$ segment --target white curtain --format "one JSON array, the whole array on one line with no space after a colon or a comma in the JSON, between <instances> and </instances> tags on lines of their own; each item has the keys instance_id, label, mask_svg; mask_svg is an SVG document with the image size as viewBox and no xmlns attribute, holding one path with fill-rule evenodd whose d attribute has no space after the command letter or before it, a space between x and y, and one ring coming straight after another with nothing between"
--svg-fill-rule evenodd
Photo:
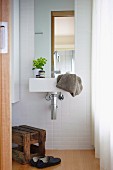
<instances>
[{"instance_id":1,"label":"white curtain","mask_svg":"<svg viewBox=\"0 0 113 170\"><path fill-rule=\"evenodd\" d=\"M93 121L94 127L94 138L95 154L97 158L100 158L100 170L113 170L113 0L93 0L92 27L92 114L94 122Z\"/></svg>"}]
</instances>

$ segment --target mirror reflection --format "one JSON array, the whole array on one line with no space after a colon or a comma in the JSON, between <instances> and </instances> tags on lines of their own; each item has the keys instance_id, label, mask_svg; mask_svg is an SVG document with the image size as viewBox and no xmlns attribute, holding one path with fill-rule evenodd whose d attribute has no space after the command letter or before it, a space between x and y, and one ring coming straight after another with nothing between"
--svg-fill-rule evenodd
<instances>
[{"instance_id":1,"label":"mirror reflection","mask_svg":"<svg viewBox=\"0 0 113 170\"><path fill-rule=\"evenodd\" d=\"M72 11L62 11L58 12L52 12L52 32L51 37L52 35L52 55L53 61L52 66L53 64L52 71L52 77L56 77L60 74L64 74L67 72L73 72L74 70L74 34L74 12Z\"/></svg>"}]
</instances>

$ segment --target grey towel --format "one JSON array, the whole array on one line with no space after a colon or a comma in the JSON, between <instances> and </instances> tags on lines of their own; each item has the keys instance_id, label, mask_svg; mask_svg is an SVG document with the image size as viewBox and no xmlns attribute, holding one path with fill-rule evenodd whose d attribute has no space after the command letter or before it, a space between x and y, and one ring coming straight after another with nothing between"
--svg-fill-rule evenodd
<instances>
[{"instance_id":1,"label":"grey towel","mask_svg":"<svg viewBox=\"0 0 113 170\"><path fill-rule=\"evenodd\" d=\"M83 88L81 78L79 77L75 74L61 74L63 75L59 75L57 78L57 83L56 87L64 90L70 93L73 97L77 95L79 95Z\"/></svg>"}]
</instances>

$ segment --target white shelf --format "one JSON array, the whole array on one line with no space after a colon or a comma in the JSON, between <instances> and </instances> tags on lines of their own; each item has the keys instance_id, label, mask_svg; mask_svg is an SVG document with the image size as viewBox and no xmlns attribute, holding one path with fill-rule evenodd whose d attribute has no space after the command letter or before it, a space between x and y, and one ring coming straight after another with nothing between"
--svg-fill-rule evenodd
<instances>
[{"instance_id":1,"label":"white shelf","mask_svg":"<svg viewBox=\"0 0 113 170\"><path fill-rule=\"evenodd\" d=\"M64 91L56 87L56 85L57 79L55 78L30 78L29 81L29 91L32 92L59 92Z\"/></svg>"}]
</instances>

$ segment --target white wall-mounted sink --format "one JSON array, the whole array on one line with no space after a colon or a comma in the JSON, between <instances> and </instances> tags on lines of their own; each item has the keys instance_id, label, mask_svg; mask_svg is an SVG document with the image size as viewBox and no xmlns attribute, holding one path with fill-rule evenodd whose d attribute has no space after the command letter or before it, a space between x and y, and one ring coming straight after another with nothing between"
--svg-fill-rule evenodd
<instances>
[{"instance_id":1,"label":"white wall-mounted sink","mask_svg":"<svg viewBox=\"0 0 113 170\"><path fill-rule=\"evenodd\" d=\"M29 81L29 91L32 92L61 92L62 90L56 87L56 85L57 79L55 78L30 78Z\"/></svg>"}]
</instances>

